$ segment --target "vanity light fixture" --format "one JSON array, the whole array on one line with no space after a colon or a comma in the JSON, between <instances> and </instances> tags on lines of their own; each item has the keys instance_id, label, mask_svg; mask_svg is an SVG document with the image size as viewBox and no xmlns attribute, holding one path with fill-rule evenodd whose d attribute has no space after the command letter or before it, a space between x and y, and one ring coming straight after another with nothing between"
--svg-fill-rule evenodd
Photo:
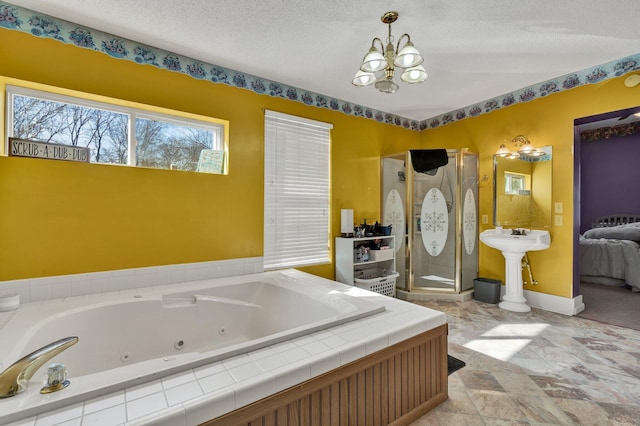
<instances>
[{"instance_id":1,"label":"vanity light fixture","mask_svg":"<svg viewBox=\"0 0 640 426\"><path fill-rule=\"evenodd\" d=\"M355 75L352 82L355 86L362 87L375 84L376 89L383 93L392 94L398 90L399 86L393 80L396 68L402 68L401 80L409 84L420 83L426 80L428 76L426 71L422 65L424 58L414 46L408 34L403 34L399 39L395 47L393 43L394 39L391 33L391 24L397 20L399 16L397 12L391 11L382 15L381 21L388 25L388 34L386 48L378 37L374 38L369 50L363 59L359 70ZM400 49L400 44L406 38L405 44ZM375 46L377 41L380 46Z\"/></svg>"},{"instance_id":2,"label":"vanity light fixture","mask_svg":"<svg viewBox=\"0 0 640 426\"><path fill-rule=\"evenodd\" d=\"M506 147L504 143L502 144L501 144L499 148L496 152L495 155L502 157L506 157L511 156L512 152Z\"/></svg>"},{"instance_id":3,"label":"vanity light fixture","mask_svg":"<svg viewBox=\"0 0 640 426\"><path fill-rule=\"evenodd\" d=\"M513 139L509 140L505 140L506 143L510 143L515 146L516 150L512 152L503 142L495 154L497 156L515 159L520 157L521 155L536 156L541 156L545 154L544 151L539 150L533 146L527 137L523 135L516 135Z\"/></svg>"}]
</instances>

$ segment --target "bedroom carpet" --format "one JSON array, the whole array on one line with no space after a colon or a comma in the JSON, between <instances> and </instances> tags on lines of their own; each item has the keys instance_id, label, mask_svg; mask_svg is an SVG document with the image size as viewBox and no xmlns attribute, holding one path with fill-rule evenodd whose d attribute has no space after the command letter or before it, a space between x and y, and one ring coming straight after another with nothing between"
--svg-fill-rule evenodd
<instances>
[{"instance_id":1,"label":"bedroom carpet","mask_svg":"<svg viewBox=\"0 0 640 426\"><path fill-rule=\"evenodd\" d=\"M607 324L638 330L640 330L640 292L633 293L628 287L617 287L581 282L580 289L585 306L585 310L576 316Z\"/></svg>"}]
</instances>

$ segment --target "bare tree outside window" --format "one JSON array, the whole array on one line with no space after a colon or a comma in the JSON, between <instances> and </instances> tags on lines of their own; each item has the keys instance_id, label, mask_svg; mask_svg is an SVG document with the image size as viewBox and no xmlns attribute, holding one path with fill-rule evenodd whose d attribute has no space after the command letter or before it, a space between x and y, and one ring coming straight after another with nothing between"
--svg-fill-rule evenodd
<instances>
[{"instance_id":1,"label":"bare tree outside window","mask_svg":"<svg viewBox=\"0 0 640 426\"><path fill-rule=\"evenodd\" d=\"M209 131L192 127L172 124L146 119L136 119L137 147L136 156L138 165L145 167L194 171L196 170L201 151L213 148L213 133Z\"/></svg>"},{"instance_id":2,"label":"bare tree outside window","mask_svg":"<svg viewBox=\"0 0 640 426\"><path fill-rule=\"evenodd\" d=\"M11 96L13 109L12 136L16 138L42 141L66 145L86 147L90 149L91 157L90 161L96 163L127 164L133 140L128 133L133 114L125 112L112 111L107 108L85 106L57 100L14 94ZM157 119L152 114L144 113L145 118L137 117L135 123L136 133L135 166L192 171L197 171L202 150L219 149L218 132L212 124L210 128L173 123L180 119L167 120Z\"/></svg>"},{"instance_id":3,"label":"bare tree outside window","mask_svg":"<svg viewBox=\"0 0 640 426\"><path fill-rule=\"evenodd\" d=\"M92 118L91 109L75 105L66 105L60 104L64 106L61 112L61 118L63 126L65 126L68 133L70 145L74 146L78 146L83 138L85 132L87 132L87 128Z\"/></svg>"},{"instance_id":4,"label":"bare tree outside window","mask_svg":"<svg viewBox=\"0 0 640 426\"><path fill-rule=\"evenodd\" d=\"M128 139L126 125L116 126L117 121L127 123L128 119L126 114L119 113L76 105L22 96L14 96L13 111L14 122L13 131L13 137L24 139L44 141L66 145L88 147L91 153L91 162L126 164L126 153L122 163L120 155L112 155L113 152L119 153L122 149L120 144Z\"/></svg>"},{"instance_id":5,"label":"bare tree outside window","mask_svg":"<svg viewBox=\"0 0 640 426\"><path fill-rule=\"evenodd\" d=\"M65 106L59 103L47 101L39 99L20 96L15 96L13 107L13 137L24 139L38 140L46 142L52 142L52 138L63 132L64 124L59 118L64 112Z\"/></svg>"},{"instance_id":6,"label":"bare tree outside window","mask_svg":"<svg viewBox=\"0 0 640 426\"><path fill-rule=\"evenodd\" d=\"M105 162L117 164L127 164L129 147L128 149L128 117L124 115L119 115L111 121L108 130L109 136L112 142L111 148L105 151Z\"/></svg>"}]
</instances>

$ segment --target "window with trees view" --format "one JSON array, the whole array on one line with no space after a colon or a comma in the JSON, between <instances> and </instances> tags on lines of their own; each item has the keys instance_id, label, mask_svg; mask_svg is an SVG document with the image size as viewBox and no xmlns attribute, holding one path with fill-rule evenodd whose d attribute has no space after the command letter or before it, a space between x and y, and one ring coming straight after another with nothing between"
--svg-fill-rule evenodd
<instances>
[{"instance_id":1,"label":"window with trees view","mask_svg":"<svg viewBox=\"0 0 640 426\"><path fill-rule=\"evenodd\" d=\"M152 168L222 173L224 160L223 125L116 105L11 86L7 88L10 110L8 128L10 137L90 148L90 162L97 163L118 164Z\"/></svg>"},{"instance_id":2,"label":"window with trees view","mask_svg":"<svg viewBox=\"0 0 640 426\"><path fill-rule=\"evenodd\" d=\"M530 190L530 185L526 184L530 179L530 175L520 174L521 173L504 172L505 180L505 191L504 191L506 195L524 195L524 191Z\"/></svg>"}]
</instances>

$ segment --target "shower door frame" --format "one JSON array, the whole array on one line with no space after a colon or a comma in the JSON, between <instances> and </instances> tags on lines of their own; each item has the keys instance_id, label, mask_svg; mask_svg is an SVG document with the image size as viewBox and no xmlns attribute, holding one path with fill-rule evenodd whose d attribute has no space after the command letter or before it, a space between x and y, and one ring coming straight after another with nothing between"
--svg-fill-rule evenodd
<instances>
[{"instance_id":1,"label":"shower door frame","mask_svg":"<svg viewBox=\"0 0 640 426\"><path fill-rule=\"evenodd\" d=\"M409 292L424 293L459 294L463 291L468 291L462 289L462 262L463 238L462 232L463 224L463 190L462 186L463 180L463 167L465 156L470 155L475 157L478 162L478 154L471 152L466 148L460 149L447 149L447 157L455 159L455 174L456 180L454 200L455 213L455 226L454 275L454 284L452 288L443 288L414 286L414 273L412 248L416 223L414 219L413 181L415 172L411 162L410 151L387 155L381 157L381 167L384 168L384 159L388 158L400 160L404 157L405 167L405 222L407 227L404 240L405 248L405 259L407 274L405 281L406 285L401 289ZM381 216L384 216L384 204L386 196L384 192L384 171L381 175ZM476 200L476 245L478 242L478 228L477 224L478 212L478 192L477 187L475 192ZM476 172L475 181L478 182L478 166L476 162ZM476 276L479 263L476 260Z\"/></svg>"}]
</instances>

